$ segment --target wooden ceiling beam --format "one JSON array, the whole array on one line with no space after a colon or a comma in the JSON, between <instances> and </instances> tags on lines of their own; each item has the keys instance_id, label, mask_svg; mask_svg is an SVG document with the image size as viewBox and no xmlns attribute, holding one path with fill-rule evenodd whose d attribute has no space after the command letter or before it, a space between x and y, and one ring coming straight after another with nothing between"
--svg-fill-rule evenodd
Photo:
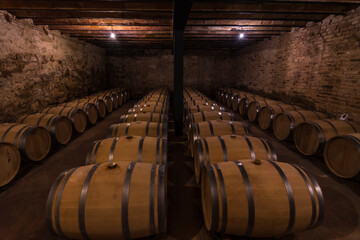
<instances>
[{"instance_id":1,"label":"wooden ceiling beam","mask_svg":"<svg viewBox=\"0 0 360 240\"><path fill-rule=\"evenodd\" d=\"M224 1L220 2L194 2L192 8L192 12L214 12L218 11L227 12L284 12L290 13L303 12L319 13L334 14L344 13L359 6L359 4L349 4L329 2L281 2L251 1L231 2L227 2Z\"/></svg>"},{"instance_id":2,"label":"wooden ceiling beam","mask_svg":"<svg viewBox=\"0 0 360 240\"><path fill-rule=\"evenodd\" d=\"M270 27L264 26L249 26L245 27L239 26L234 27L226 26L187 26L185 30L194 31L239 31L250 30L254 30L259 31L257 30L278 31L290 31L291 29L291 27L278 27L268 26Z\"/></svg>"},{"instance_id":3,"label":"wooden ceiling beam","mask_svg":"<svg viewBox=\"0 0 360 240\"><path fill-rule=\"evenodd\" d=\"M144 12L120 11L74 11L52 10L9 10L9 12L13 14L19 18L30 18L34 19L51 18L71 18L75 19L82 18L112 18L133 19L167 19L171 20L172 16L172 11L162 12Z\"/></svg>"},{"instance_id":4,"label":"wooden ceiling beam","mask_svg":"<svg viewBox=\"0 0 360 240\"><path fill-rule=\"evenodd\" d=\"M50 24L49 29L54 30L98 30L119 31L146 31L153 30L160 31L165 30L171 31L172 27L170 26L106 26L86 25L51 25Z\"/></svg>"},{"instance_id":5,"label":"wooden ceiling beam","mask_svg":"<svg viewBox=\"0 0 360 240\"><path fill-rule=\"evenodd\" d=\"M158 12L167 11L171 11L173 7L172 1L161 1L157 2L141 1L106 1L106 3L102 1L53 1L11 0L0 0L0 9L7 10L16 10L20 9L25 10L56 10L79 11L154 11Z\"/></svg>"},{"instance_id":6,"label":"wooden ceiling beam","mask_svg":"<svg viewBox=\"0 0 360 240\"><path fill-rule=\"evenodd\" d=\"M170 26L172 23L171 19L155 19L157 20L151 19L125 19L103 18L76 18L78 19L73 18L69 19L70 18L63 18L57 19L45 18L43 19L34 19L34 23L38 25L103 25L112 26L116 25L131 26Z\"/></svg>"}]
</instances>

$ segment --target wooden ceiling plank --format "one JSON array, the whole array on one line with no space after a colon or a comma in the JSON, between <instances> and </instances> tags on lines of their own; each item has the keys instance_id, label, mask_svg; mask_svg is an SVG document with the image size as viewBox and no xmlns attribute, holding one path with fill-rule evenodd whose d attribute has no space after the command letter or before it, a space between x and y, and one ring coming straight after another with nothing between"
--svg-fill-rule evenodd
<instances>
[{"instance_id":1,"label":"wooden ceiling plank","mask_svg":"<svg viewBox=\"0 0 360 240\"><path fill-rule=\"evenodd\" d=\"M131 19L97 18L77 18L79 19L71 18L73 19L65 18L53 19L45 18L43 19L35 19L33 23L40 25L65 25L63 24L70 25L103 25L112 26L116 25L133 26L170 26L172 23L171 19Z\"/></svg>"},{"instance_id":2,"label":"wooden ceiling plank","mask_svg":"<svg viewBox=\"0 0 360 240\"><path fill-rule=\"evenodd\" d=\"M173 28L170 26L106 26L86 25L51 25L50 24L49 29L54 30L103 30L116 31L129 30L133 31L138 30L138 31L149 30L156 30L160 31L163 30L167 30L169 31Z\"/></svg>"}]
</instances>

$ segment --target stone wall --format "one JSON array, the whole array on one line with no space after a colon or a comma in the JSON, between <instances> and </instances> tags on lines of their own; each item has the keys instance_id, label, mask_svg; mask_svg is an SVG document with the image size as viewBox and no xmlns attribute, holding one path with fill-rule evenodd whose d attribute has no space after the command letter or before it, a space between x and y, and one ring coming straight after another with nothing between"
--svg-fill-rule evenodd
<instances>
[{"instance_id":1,"label":"stone wall","mask_svg":"<svg viewBox=\"0 0 360 240\"><path fill-rule=\"evenodd\" d=\"M17 20L7 13L1 10L0 15L0 94L1 98L0 105L0 122L8 121L21 114L35 112L50 104L55 104L92 93L106 87L105 51L102 49L78 40L61 35L57 32L33 25L31 20Z\"/></svg>"},{"instance_id":2,"label":"stone wall","mask_svg":"<svg viewBox=\"0 0 360 240\"><path fill-rule=\"evenodd\" d=\"M174 62L171 50L140 50L138 51L132 51L118 52L114 54L109 53L107 64L109 72L109 80L111 87L124 87L129 89L132 96L139 97L151 89L165 86L173 90L173 68ZM236 65L235 63L236 57L233 53L222 52L209 52L199 51L197 52L186 52L184 58L184 86L196 88L207 93L214 92L215 89L225 86L230 87L234 77Z\"/></svg>"},{"instance_id":3,"label":"stone wall","mask_svg":"<svg viewBox=\"0 0 360 240\"><path fill-rule=\"evenodd\" d=\"M247 89L273 98L282 100L286 102L295 103L307 108L327 112L335 116L342 113L349 113L352 119L360 122L360 7L356 10L351 11L345 16L329 16L320 23L309 23L306 28L295 28L290 32L266 41L261 42L244 49L237 58L237 68L236 78L233 84L239 88Z\"/></svg>"}]
</instances>

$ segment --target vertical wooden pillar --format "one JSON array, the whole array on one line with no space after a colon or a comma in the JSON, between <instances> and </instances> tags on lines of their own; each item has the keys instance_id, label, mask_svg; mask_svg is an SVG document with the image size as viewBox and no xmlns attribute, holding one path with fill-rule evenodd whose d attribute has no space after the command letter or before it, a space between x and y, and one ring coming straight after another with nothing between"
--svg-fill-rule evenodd
<instances>
[{"instance_id":1,"label":"vertical wooden pillar","mask_svg":"<svg viewBox=\"0 0 360 240\"><path fill-rule=\"evenodd\" d=\"M183 135L183 74L183 67L184 45L184 30L174 29L173 34L174 32L174 112L175 134L179 136Z\"/></svg>"}]
</instances>

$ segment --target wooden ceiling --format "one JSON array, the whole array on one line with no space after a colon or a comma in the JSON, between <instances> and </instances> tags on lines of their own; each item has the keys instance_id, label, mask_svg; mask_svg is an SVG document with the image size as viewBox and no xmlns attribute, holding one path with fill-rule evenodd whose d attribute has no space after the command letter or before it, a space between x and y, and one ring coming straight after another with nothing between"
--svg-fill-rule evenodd
<instances>
[{"instance_id":1,"label":"wooden ceiling","mask_svg":"<svg viewBox=\"0 0 360 240\"><path fill-rule=\"evenodd\" d=\"M75 37L108 49L121 48L158 48L171 49L173 44L173 21L174 5L173 1L150 1L144 0L140 1L112 0L47 0L0 0L0 9L9 11L18 18L32 18L36 25L48 25L50 30L58 30L65 34ZM257 1L193 1L184 32L185 49L237 49L247 45L291 30L292 27L304 27L308 21L320 21L331 14L341 14L360 6L360 1L350 0L334 0L330 1L320 0L315 1L301 0L283 1L279 0L271 1ZM116 33L116 39L110 39L110 33ZM239 38L240 33L244 33L244 39Z\"/></svg>"}]
</instances>

